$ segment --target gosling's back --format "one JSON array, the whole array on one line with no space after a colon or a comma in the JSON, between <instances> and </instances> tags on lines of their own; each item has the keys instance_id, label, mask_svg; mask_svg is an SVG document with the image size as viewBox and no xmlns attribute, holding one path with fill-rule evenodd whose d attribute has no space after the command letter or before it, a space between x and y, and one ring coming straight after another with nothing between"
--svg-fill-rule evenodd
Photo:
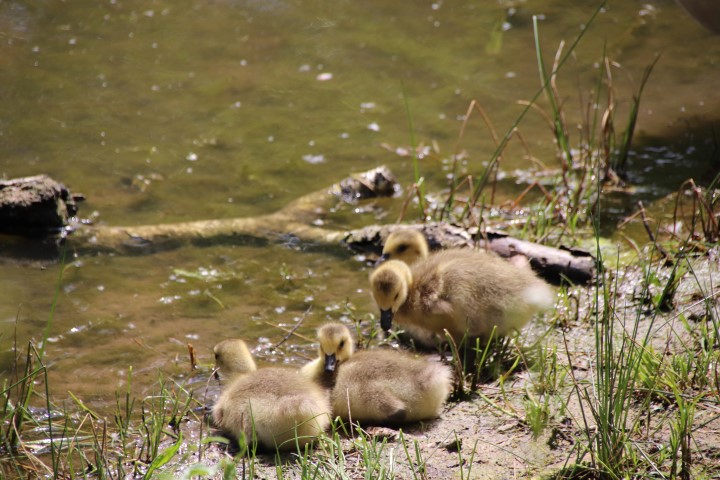
<instances>
[{"instance_id":1,"label":"gosling's back","mask_svg":"<svg viewBox=\"0 0 720 480\"><path fill-rule=\"evenodd\" d=\"M233 370L233 365L244 368L254 363L242 341L242 346L227 346L215 349L218 364L225 377L230 377L230 382L225 386L212 410L214 423L220 429L227 432L237 439L244 437L249 445L255 437L260 446L269 449L289 450L313 441L318 436L330 425L330 406L327 394L313 382L291 369L277 368L267 368L238 372Z\"/></svg>"},{"instance_id":2,"label":"gosling's back","mask_svg":"<svg viewBox=\"0 0 720 480\"><path fill-rule=\"evenodd\" d=\"M395 425L403 423L435 418L440 414L442 407L451 390L452 373L446 365L412 356L401 352L380 349L355 353L349 360L340 365L331 399L334 414L346 420L358 421L362 423Z\"/></svg>"},{"instance_id":3,"label":"gosling's back","mask_svg":"<svg viewBox=\"0 0 720 480\"><path fill-rule=\"evenodd\" d=\"M496 256L479 251L455 249L439 252L412 266L412 281L405 304L400 307L396 316L398 322L416 323L439 333L446 327L457 340L467 333L472 336L489 336L495 326L497 335L505 335L525 325L537 311L549 308L553 301L552 289L529 269L517 267Z\"/></svg>"}]
</instances>

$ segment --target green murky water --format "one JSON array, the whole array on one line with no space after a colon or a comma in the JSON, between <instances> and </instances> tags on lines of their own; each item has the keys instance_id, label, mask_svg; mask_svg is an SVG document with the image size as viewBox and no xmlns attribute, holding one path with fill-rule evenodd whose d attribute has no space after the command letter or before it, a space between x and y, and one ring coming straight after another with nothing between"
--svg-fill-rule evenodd
<instances>
[{"instance_id":1,"label":"green murky water","mask_svg":"<svg viewBox=\"0 0 720 480\"><path fill-rule=\"evenodd\" d=\"M0 1L0 175L9 178L45 172L88 197L80 214L114 226L255 215L273 211L299 196L332 183L352 172L387 163L406 185L412 177L411 161L390 151L411 143L403 92L407 97L417 142L428 145L435 141L443 159L452 153L469 101L478 100L501 133L523 109L515 101L533 97L539 85L533 44L532 15L539 15L543 49L550 59L560 40L572 41L594 10L593 2L560 1L476 2L161 1ZM133 368L133 385L141 392L149 389L160 371L177 377L188 372L187 342L194 344L201 362L209 364L212 344L227 336L243 336L261 346L261 355L286 334L273 325L291 326L305 316L300 332L308 336L319 322L347 317L346 302L351 301L360 317L373 310L366 288L367 266L352 257L272 243L191 248L138 257L104 256L70 258L64 270L46 352L51 388L60 400L68 389L96 408L107 408ZM688 177L708 180L714 173L712 138L701 128L717 121L720 102L720 38L703 31L670 0L645 3L610 1L579 45L561 83L569 113L579 101L578 90L587 92L595 83L603 50L623 67L615 72L618 95L627 98L656 54L663 54L644 95L637 146L629 170L648 199L669 193ZM2 261L0 269L0 376L9 375L15 341L23 350L29 339L38 343L47 324L61 266ZM552 136L540 116L529 116L521 129L534 156L553 166ZM492 138L477 116L460 144L478 166L493 152ZM291 338L271 360L298 364L311 350L303 341ZM441 188L446 173L436 156L427 156L421 164L431 190ZM357 225L395 219L381 209L353 217L349 208L342 218ZM528 166L521 156L507 155L502 168L508 172ZM507 182L508 196L520 189Z\"/></svg>"}]
</instances>

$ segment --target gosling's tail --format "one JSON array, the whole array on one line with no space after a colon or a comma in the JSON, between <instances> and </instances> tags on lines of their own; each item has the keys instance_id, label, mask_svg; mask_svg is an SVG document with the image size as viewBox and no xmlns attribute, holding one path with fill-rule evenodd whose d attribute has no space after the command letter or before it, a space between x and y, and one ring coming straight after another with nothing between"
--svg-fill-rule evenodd
<instances>
[{"instance_id":1,"label":"gosling's tail","mask_svg":"<svg viewBox=\"0 0 720 480\"><path fill-rule=\"evenodd\" d=\"M532 307L538 312L547 310L554 306L555 302L555 295L551 287L546 282L539 281L525 289L523 296L528 306Z\"/></svg>"}]
</instances>

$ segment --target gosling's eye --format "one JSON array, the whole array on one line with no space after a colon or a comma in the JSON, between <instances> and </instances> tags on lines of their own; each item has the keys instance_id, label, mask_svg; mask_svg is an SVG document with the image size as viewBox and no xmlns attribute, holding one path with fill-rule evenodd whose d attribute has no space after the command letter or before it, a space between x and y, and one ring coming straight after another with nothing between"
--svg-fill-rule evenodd
<instances>
[{"instance_id":1,"label":"gosling's eye","mask_svg":"<svg viewBox=\"0 0 720 480\"><path fill-rule=\"evenodd\" d=\"M344 348L345 342L345 340L343 340L339 343L339 347L340 349Z\"/></svg>"},{"instance_id":2,"label":"gosling's eye","mask_svg":"<svg viewBox=\"0 0 720 480\"><path fill-rule=\"evenodd\" d=\"M394 300L398 300L399 296L399 293L395 295Z\"/></svg>"},{"instance_id":3,"label":"gosling's eye","mask_svg":"<svg viewBox=\"0 0 720 480\"><path fill-rule=\"evenodd\" d=\"M219 353L215 353L214 356L215 360L217 361L220 357Z\"/></svg>"},{"instance_id":4,"label":"gosling's eye","mask_svg":"<svg viewBox=\"0 0 720 480\"><path fill-rule=\"evenodd\" d=\"M406 249L407 251L408 246L409 245L404 244L400 244L397 249L398 253L403 253Z\"/></svg>"}]
</instances>

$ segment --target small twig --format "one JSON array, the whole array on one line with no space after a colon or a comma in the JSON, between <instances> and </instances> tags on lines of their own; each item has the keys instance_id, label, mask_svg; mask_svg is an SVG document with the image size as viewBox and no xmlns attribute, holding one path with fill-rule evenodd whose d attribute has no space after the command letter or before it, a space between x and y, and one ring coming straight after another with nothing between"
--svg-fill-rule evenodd
<instances>
[{"instance_id":1,"label":"small twig","mask_svg":"<svg viewBox=\"0 0 720 480\"><path fill-rule=\"evenodd\" d=\"M618 228L624 227L624 226L628 224L641 214L641 212L639 211L632 214L625 218L618 224Z\"/></svg>"},{"instance_id":2,"label":"small twig","mask_svg":"<svg viewBox=\"0 0 720 480\"><path fill-rule=\"evenodd\" d=\"M521 422L525 421L523 417L513 411L505 409L492 400L484 394L479 391L475 393L477 393L480 399L487 403L489 405L494 408L500 412Z\"/></svg>"},{"instance_id":3,"label":"small twig","mask_svg":"<svg viewBox=\"0 0 720 480\"><path fill-rule=\"evenodd\" d=\"M510 207L511 211L519 207L520 203L529 192L534 188L538 188L544 195L547 201L552 201L553 197L549 193L541 184L536 181L534 181L526 187L513 202Z\"/></svg>"},{"instance_id":4,"label":"small twig","mask_svg":"<svg viewBox=\"0 0 720 480\"><path fill-rule=\"evenodd\" d=\"M280 346L291 337L303 322L307 316L312 310L312 305L310 305L298 322L294 325L292 329L288 330L284 329L287 333L283 339L275 345L274 345L273 349L277 349ZM302 336L298 335L299 337L307 340L307 338ZM283 328L278 326L277 328Z\"/></svg>"}]
</instances>

